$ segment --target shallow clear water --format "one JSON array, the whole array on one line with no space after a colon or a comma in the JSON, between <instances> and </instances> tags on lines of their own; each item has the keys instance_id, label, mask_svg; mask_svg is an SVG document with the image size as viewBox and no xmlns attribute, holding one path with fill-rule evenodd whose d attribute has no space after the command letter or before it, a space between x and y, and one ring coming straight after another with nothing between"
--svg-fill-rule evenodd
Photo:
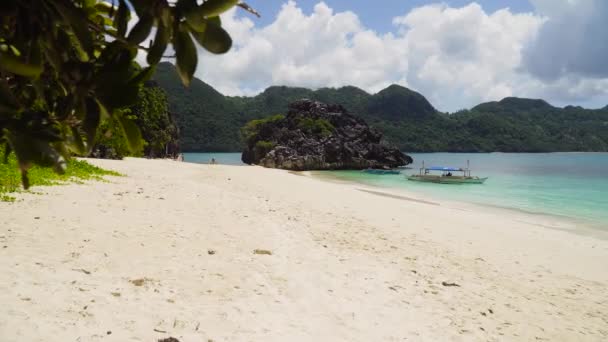
<instances>
[{"instance_id":1,"label":"shallow clear water","mask_svg":"<svg viewBox=\"0 0 608 342\"><path fill-rule=\"evenodd\" d=\"M551 153L539 154L505 153L462 154L458 153L409 154L415 159L411 169L403 170L401 175L375 175L357 171L329 171L331 176L379 187L398 188L421 193L433 198L442 198L473 203L497 206L539 213L564 216L589 222L596 226L608 229L608 153ZM424 160L426 166L436 165L460 167L465 167L468 159L474 176L489 177L485 184L455 185L436 184L407 181L405 175L416 173ZM238 165L242 165L239 153L189 153L185 155L186 161L207 163L214 156L219 163Z\"/></svg>"},{"instance_id":2,"label":"shallow clear water","mask_svg":"<svg viewBox=\"0 0 608 342\"><path fill-rule=\"evenodd\" d=\"M233 165L244 165L241 160L241 153L184 153L184 161L194 163L199 163L206 164L210 163L213 157L216 161L216 162L220 164Z\"/></svg>"}]
</instances>

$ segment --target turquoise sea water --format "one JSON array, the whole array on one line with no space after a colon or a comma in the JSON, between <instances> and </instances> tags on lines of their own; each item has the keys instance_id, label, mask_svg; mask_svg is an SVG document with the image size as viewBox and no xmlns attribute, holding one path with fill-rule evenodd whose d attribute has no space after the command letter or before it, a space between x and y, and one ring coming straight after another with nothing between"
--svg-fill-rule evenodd
<instances>
[{"instance_id":1,"label":"turquoise sea water","mask_svg":"<svg viewBox=\"0 0 608 342\"><path fill-rule=\"evenodd\" d=\"M490 153L472 154L450 153L409 154L415 159L411 169L403 170L401 175L375 175L357 171L328 171L329 176L379 187L402 189L423 194L431 198L443 198L451 200L516 209L530 212L563 216L588 222L598 227L608 229L608 153L549 153L535 154L513 153ZM427 166L435 165L461 167L465 167L469 159L473 175L490 178L482 185L447 185L406 181L405 175L418 172L423 160ZM187 162L208 162L213 156L219 163L241 165L239 153L210 153L190 154L184 155Z\"/></svg>"},{"instance_id":2,"label":"turquoise sea water","mask_svg":"<svg viewBox=\"0 0 608 342\"><path fill-rule=\"evenodd\" d=\"M235 165L244 165L241 160L241 153L184 153L184 159L186 162L208 164L213 157L216 161L216 162L220 164Z\"/></svg>"}]
</instances>

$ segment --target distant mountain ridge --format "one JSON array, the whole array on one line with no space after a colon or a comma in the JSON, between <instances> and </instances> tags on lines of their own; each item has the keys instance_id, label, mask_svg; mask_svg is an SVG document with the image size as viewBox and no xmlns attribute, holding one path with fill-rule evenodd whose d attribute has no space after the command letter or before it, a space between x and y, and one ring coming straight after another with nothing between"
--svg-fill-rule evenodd
<instances>
[{"instance_id":1,"label":"distant mountain ridge","mask_svg":"<svg viewBox=\"0 0 608 342\"><path fill-rule=\"evenodd\" d=\"M189 88L183 87L173 65L169 63L160 63L157 68L155 80L167 92L170 109L175 115L181 134L182 151L221 151L240 152L243 146L239 129L251 120L286 113L288 104L304 98L343 106L351 113L361 117L369 124L382 132L387 140L408 152L492 152L608 151L608 106L602 109L593 110L570 106L563 108L555 107L543 100L508 97L504 99L480 104L471 109L449 114L438 112L422 94L398 85L392 85L375 94L370 94L354 86L347 86L339 88L322 88L315 90L297 87L273 86L253 97L226 97L204 82L195 78Z\"/></svg>"}]
</instances>

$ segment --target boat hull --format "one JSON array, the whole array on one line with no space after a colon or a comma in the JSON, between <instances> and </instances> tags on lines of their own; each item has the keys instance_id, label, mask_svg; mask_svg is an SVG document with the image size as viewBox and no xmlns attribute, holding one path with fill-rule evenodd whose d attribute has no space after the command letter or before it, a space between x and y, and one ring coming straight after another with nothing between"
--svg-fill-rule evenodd
<instances>
[{"instance_id":1,"label":"boat hull","mask_svg":"<svg viewBox=\"0 0 608 342\"><path fill-rule=\"evenodd\" d=\"M430 176L412 175L407 177L408 180L413 181L433 183L444 184L482 184L489 178L487 177L482 178L476 177L457 177L449 176L451 177L445 176Z\"/></svg>"}]
</instances>

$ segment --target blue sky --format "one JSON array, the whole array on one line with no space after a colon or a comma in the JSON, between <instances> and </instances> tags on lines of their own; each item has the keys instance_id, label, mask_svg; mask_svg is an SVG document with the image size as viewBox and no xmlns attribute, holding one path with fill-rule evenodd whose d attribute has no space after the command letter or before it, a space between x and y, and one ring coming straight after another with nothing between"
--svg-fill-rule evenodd
<instances>
[{"instance_id":1,"label":"blue sky","mask_svg":"<svg viewBox=\"0 0 608 342\"><path fill-rule=\"evenodd\" d=\"M351 11L357 14L364 25L378 32L383 33L389 32L393 30L392 19L393 17L405 14L414 8L438 2L444 3L452 7L461 7L470 3L470 0L447 0L439 1L415 0L324 0L326 4L337 12L346 11ZM255 20L257 26L265 26L271 23L276 17L282 6L285 2L284 0L248 0L247 3L262 14L261 18ZM528 0L477 0L483 9L489 12L493 12L500 9L509 8L514 12L531 12L535 9ZM313 8L319 1L317 0L299 0L295 2L307 13L310 14Z\"/></svg>"},{"instance_id":2,"label":"blue sky","mask_svg":"<svg viewBox=\"0 0 608 342\"><path fill-rule=\"evenodd\" d=\"M398 84L420 92L438 109L451 112L488 101L496 101L508 96L544 99L557 106L576 105L591 108L599 108L608 105L608 0L446 0L440 1L426 0L247 0L248 4L257 9L263 16L259 19L241 10L233 10L222 16L224 26L234 39L233 48L225 55L213 56L200 49L200 62L195 75L227 95L254 95L273 85L297 86L310 88L356 86L370 93L375 93L392 84Z\"/></svg>"}]
</instances>

